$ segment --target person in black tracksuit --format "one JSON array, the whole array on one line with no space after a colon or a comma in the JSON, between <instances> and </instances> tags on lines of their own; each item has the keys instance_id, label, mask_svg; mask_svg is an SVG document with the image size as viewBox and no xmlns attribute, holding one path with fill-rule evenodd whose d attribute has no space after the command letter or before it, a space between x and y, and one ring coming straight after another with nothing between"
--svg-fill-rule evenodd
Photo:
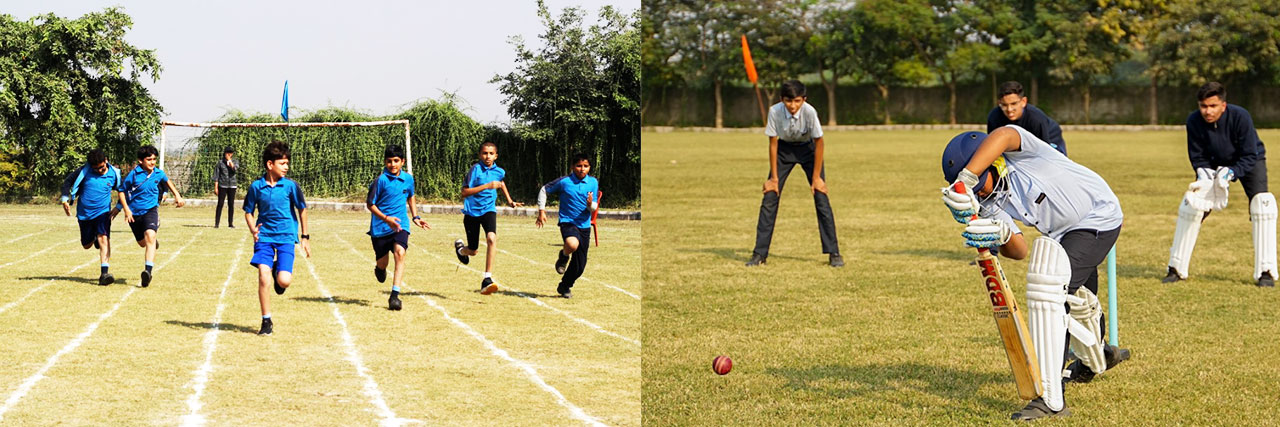
<instances>
[{"instance_id":1,"label":"person in black tracksuit","mask_svg":"<svg viewBox=\"0 0 1280 427\"><path fill-rule=\"evenodd\" d=\"M238 168L238 164L233 158L234 150L231 146L227 146L224 150L223 157L217 164L215 168L214 177L216 188L215 190L218 200L217 208L215 210L215 229L219 226L222 209L225 200L227 208L228 221L227 223L229 228L234 228L234 223L232 215L236 195L237 185L236 177Z\"/></svg>"},{"instance_id":2,"label":"person in black tracksuit","mask_svg":"<svg viewBox=\"0 0 1280 427\"><path fill-rule=\"evenodd\" d=\"M1043 111L1032 105L1028 104L1021 84L1015 81L1009 81L1001 84L998 92L998 106L990 111L987 120L987 133L989 134L998 128L1011 124L1021 127L1065 155L1067 154L1065 141L1063 140L1061 128L1057 122L1047 116Z\"/></svg>"}]
</instances>

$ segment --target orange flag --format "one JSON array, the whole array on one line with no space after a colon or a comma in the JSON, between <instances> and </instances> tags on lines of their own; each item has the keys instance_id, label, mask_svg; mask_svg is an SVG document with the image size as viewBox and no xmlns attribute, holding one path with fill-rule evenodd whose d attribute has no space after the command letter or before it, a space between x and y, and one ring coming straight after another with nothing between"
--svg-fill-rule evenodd
<instances>
[{"instance_id":1,"label":"orange flag","mask_svg":"<svg viewBox=\"0 0 1280 427\"><path fill-rule=\"evenodd\" d=\"M752 60L747 40L743 34L741 37L744 66L745 67L748 79L751 83L756 84L758 78L755 66Z\"/></svg>"}]
</instances>

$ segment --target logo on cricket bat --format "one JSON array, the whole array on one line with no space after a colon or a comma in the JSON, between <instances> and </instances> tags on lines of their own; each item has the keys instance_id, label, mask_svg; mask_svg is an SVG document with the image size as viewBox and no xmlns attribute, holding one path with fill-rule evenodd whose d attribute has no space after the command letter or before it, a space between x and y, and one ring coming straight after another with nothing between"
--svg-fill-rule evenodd
<instances>
[{"instance_id":1,"label":"logo on cricket bat","mask_svg":"<svg viewBox=\"0 0 1280 427\"><path fill-rule=\"evenodd\" d=\"M982 251L976 261L981 268L996 323L1009 361L1020 397L1030 400L1040 396L1043 392L1040 380L1041 374L1029 333L1020 313L1017 303L1008 287L1008 282L1004 275L997 258L988 252Z\"/></svg>"}]
</instances>

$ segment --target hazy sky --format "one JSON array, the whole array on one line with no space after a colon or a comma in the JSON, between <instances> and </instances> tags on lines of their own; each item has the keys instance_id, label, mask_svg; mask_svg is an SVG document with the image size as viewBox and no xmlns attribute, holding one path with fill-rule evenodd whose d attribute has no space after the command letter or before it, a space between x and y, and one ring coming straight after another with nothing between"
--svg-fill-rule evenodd
<instances>
[{"instance_id":1,"label":"hazy sky","mask_svg":"<svg viewBox=\"0 0 1280 427\"><path fill-rule=\"evenodd\" d=\"M166 110L166 121L212 121L228 110L279 113L284 80L289 80L291 115L331 106L348 107L379 115L393 112L418 99L438 99L443 92L455 92L470 106L466 113L482 123L508 123L510 119L496 84L487 83L495 75L514 71L515 52L508 39L519 34L530 47L542 46L538 36L545 29L536 13L536 0L391 1L387 0L351 1L248 1L244 0L198 1L121 0L111 1L73 0L0 0L0 12L22 20L50 12L70 19L117 4L135 21L125 40L139 48L155 49L163 70L157 83L145 82ZM604 4L628 13L640 8L640 0L546 0L547 7L557 16L563 8L577 6L586 10L587 25L593 22Z\"/></svg>"}]
</instances>

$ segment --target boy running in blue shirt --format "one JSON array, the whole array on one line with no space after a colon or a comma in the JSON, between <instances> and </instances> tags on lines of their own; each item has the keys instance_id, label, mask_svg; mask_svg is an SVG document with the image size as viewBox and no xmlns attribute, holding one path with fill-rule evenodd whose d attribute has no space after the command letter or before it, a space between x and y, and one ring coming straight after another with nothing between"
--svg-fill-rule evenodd
<instances>
[{"instance_id":1,"label":"boy running in blue shirt","mask_svg":"<svg viewBox=\"0 0 1280 427\"><path fill-rule=\"evenodd\" d=\"M310 257L309 236L307 232L306 205L302 190L294 181L284 178L289 169L290 150L285 142L273 141L264 148L262 159L267 171L264 175L253 182L246 193L243 206L246 222L254 238L254 254L250 263L259 269L259 284L258 293L261 307L262 323L259 335L271 335L273 328L267 282L274 282L275 294L282 295L291 283L294 258L294 245L300 242L305 256ZM259 214L255 223L253 213L256 208Z\"/></svg>"},{"instance_id":2,"label":"boy running in blue shirt","mask_svg":"<svg viewBox=\"0 0 1280 427\"><path fill-rule=\"evenodd\" d=\"M88 154L86 164L69 175L64 182L61 193L61 204L67 216L71 215L70 204L79 199L79 204L76 208L76 216L79 223L82 246L86 249L94 247L99 249L101 268L98 284L104 286L114 283L114 278L109 272L111 220L116 212L111 210L112 191L122 191L122 181L118 169L108 163L104 152L98 148Z\"/></svg>"},{"instance_id":3,"label":"boy running in blue shirt","mask_svg":"<svg viewBox=\"0 0 1280 427\"><path fill-rule=\"evenodd\" d=\"M570 298L572 286L585 270L591 232L591 215L598 207L598 199L594 196L599 194L598 180L588 175L591 168L590 159L582 153L574 156L571 174L552 181L541 188L538 197L538 216L534 224L540 229L546 221L545 204L548 193L559 193L559 218L558 222L564 244L558 255L558 259L555 265L557 273L564 275L557 288L558 294L564 298Z\"/></svg>"},{"instance_id":4,"label":"boy running in blue shirt","mask_svg":"<svg viewBox=\"0 0 1280 427\"><path fill-rule=\"evenodd\" d=\"M366 204L371 213L370 235L376 259L375 276L379 283L385 282L389 251L394 254L396 264L393 279L393 284L388 302L390 310L400 311L403 305L398 297L404 269L404 256L408 246L409 230L400 225L408 222L411 213L413 223L425 229L430 229L430 225L420 218L417 213L414 194L415 182L411 173L401 171L405 157L403 147L394 144L386 147L384 154L385 168L369 187Z\"/></svg>"},{"instance_id":5,"label":"boy running in blue shirt","mask_svg":"<svg viewBox=\"0 0 1280 427\"><path fill-rule=\"evenodd\" d=\"M121 206L127 221L139 246L144 248L144 270L141 274L141 287L148 287L152 278L153 262L158 245L156 237L159 228L158 207L162 183L166 189L174 194L176 207L182 207L185 203L174 185L168 179L164 171L156 168L158 151L152 144L138 148L137 156L139 163L123 181L120 194Z\"/></svg>"},{"instance_id":6,"label":"boy running in blue shirt","mask_svg":"<svg viewBox=\"0 0 1280 427\"><path fill-rule=\"evenodd\" d=\"M496 251L496 210L497 190L501 189L511 207L520 207L524 204L512 201L504 182L505 170L496 165L497 151L495 142L483 142L480 148L479 156L481 161L474 164L465 177L461 196L464 200L463 213L467 242L465 247L461 238L454 242L455 251L460 263L469 264L469 257L477 254L479 233L481 227L485 231L487 250L484 277L480 286L482 295L489 295L499 289L492 279L493 264Z\"/></svg>"}]
</instances>

